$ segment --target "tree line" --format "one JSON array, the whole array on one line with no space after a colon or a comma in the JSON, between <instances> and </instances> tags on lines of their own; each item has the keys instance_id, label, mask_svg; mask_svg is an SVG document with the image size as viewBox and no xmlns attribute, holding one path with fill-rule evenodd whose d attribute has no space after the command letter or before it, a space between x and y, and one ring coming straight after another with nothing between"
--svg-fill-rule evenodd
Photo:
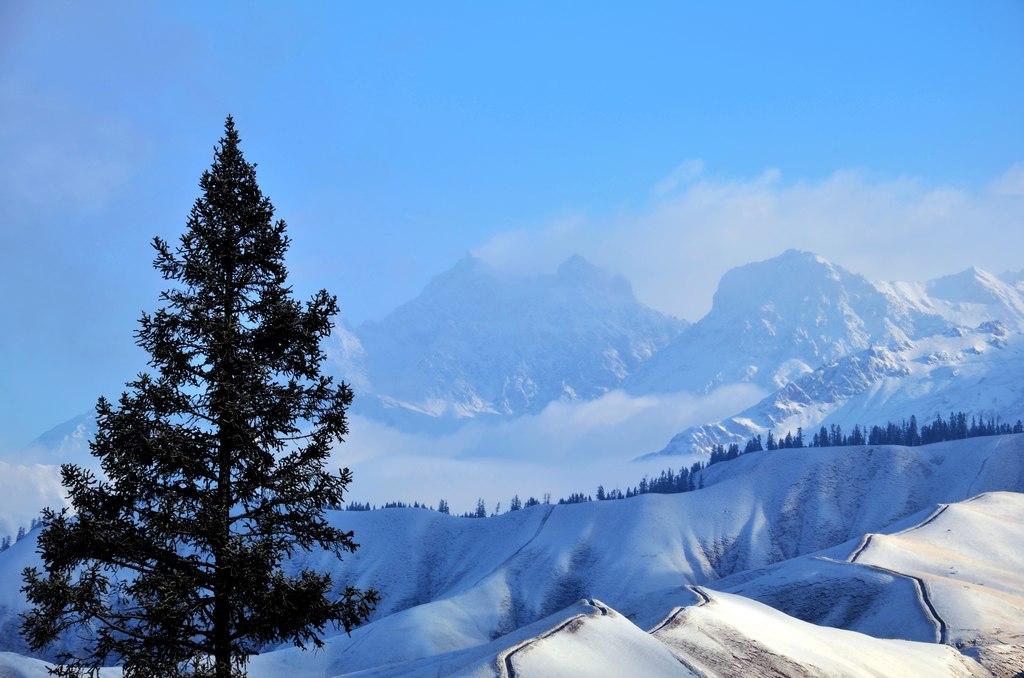
<instances>
[{"instance_id":1,"label":"tree line","mask_svg":"<svg viewBox=\"0 0 1024 678\"><path fill-rule=\"evenodd\" d=\"M30 527L26 530L25 526L19 526L14 540L12 541L10 537L5 535L0 540L0 552L5 551L15 543L19 542L26 537L31 532L42 526L42 517L34 517L30 522Z\"/></svg>"},{"instance_id":2,"label":"tree line","mask_svg":"<svg viewBox=\"0 0 1024 678\"><path fill-rule=\"evenodd\" d=\"M849 435L844 434L840 426L834 423L827 429L823 426L814 436L811 445L815 447L874 445L892 445L915 446L947 441L987 436L1024 433L1024 423L1019 419L1013 424L1001 421L998 417L985 419L971 415L969 423L966 412L950 412L947 420L936 414L934 421L919 426L916 416L896 422L889 421L883 426L873 425L869 430L856 425Z\"/></svg>"},{"instance_id":3,"label":"tree line","mask_svg":"<svg viewBox=\"0 0 1024 678\"><path fill-rule=\"evenodd\" d=\"M575 492L554 502L560 505L631 498L643 494L673 494L702 489L704 485L703 470L710 466L756 452L809 447L825 447L879 445L917 446L939 442L985 436L1024 433L1024 423L1019 419L1012 425L997 418L985 419L954 411L945 419L937 415L932 422L919 426L916 416L867 428L856 424L847 435L840 425L823 426L806 441L803 429L798 427L796 433L789 432L777 438L770 430L764 438L759 434L749 438L742 447L737 443L713 445L707 463L699 461L688 467L668 468L653 477L644 476L636 485L607 490L603 484L598 486L594 494ZM422 508L451 515L447 500L441 499L436 508L424 503L388 502L378 508ZM550 495L545 494L542 502L531 496L524 503L517 494L512 499L505 513L552 502ZM474 510L462 513L460 517L471 518L493 517L502 513L500 501L490 514L482 497ZM346 510L363 511L378 509L368 503L352 502L346 506Z\"/></svg>"}]
</instances>

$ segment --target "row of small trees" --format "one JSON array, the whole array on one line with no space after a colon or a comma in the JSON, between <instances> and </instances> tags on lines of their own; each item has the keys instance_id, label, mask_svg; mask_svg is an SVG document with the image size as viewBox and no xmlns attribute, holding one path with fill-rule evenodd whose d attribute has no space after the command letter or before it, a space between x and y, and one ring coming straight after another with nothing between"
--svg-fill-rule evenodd
<instances>
[{"instance_id":1,"label":"row of small trees","mask_svg":"<svg viewBox=\"0 0 1024 678\"><path fill-rule=\"evenodd\" d=\"M976 437L1024 433L1024 422L1019 419L1013 424L1001 421L998 417L986 419L974 416L969 417L964 411L950 413L948 418L944 419L939 415L930 423L919 426L915 415L897 422L890 421L883 425L874 425L869 429L856 424L848 435L839 424L833 424L828 427L822 426L812 437L809 447L861 446L866 445L891 445L914 446ZM747 453L796 447L804 447L803 430L798 428L796 437L788 433L784 439L775 440L771 431L763 444L759 434L748 439L741 453L739 445L734 443L728 446L716 445L712 450L709 460L709 465L732 459Z\"/></svg>"},{"instance_id":2,"label":"row of small trees","mask_svg":"<svg viewBox=\"0 0 1024 678\"><path fill-rule=\"evenodd\" d=\"M833 424L828 427L823 426L812 436L809 447L880 445L886 444L912 446L983 436L1024 433L1024 423L1019 419L1012 425L997 418L985 419L969 415L962 411L951 413L946 420L939 415L930 423L919 426L915 415L897 422L890 421L883 425L874 425L869 429L856 424L847 435L839 424ZM709 465L732 459L743 454L765 450L773 450L805 447L803 428L798 428L795 436L788 432L785 437L776 439L771 431L763 441L760 434L751 437L741 449L735 442L727 447L720 444L713 447L709 459Z\"/></svg>"},{"instance_id":3,"label":"row of small trees","mask_svg":"<svg viewBox=\"0 0 1024 678\"><path fill-rule=\"evenodd\" d=\"M1024 433L1024 423L1019 419L1013 424L1001 421L998 417L986 419L971 416L969 422L966 412L950 412L947 420L937 415L932 422L919 426L916 416L896 422L889 421L883 426L876 425L868 429L855 425L849 435L845 434L840 425L834 424L827 428L823 426L813 437L812 447L875 445L893 445L916 446L945 441L987 436Z\"/></svg>"},{"instance_id":4,"label":"row of small trees","mask_svg":"<svg viewBox=\"0 0 1024 678\"><path fill-rule=\"evenodd\" d=\"M1024 433L1024 423L1019 419L1012 425L997 418L984 419L961 412L951 412L947 420L937 414L934 421L919 427L916 416L912 415L910 419L872 426L869 430L856 424L847 436L839 425L823 426L812 437L810 447L877 445L894 445L915 446L939 442L985 436ZM703 488L703 470L709 466L755 452L805 447L803 428L798 428L795 435L790 432L777 439L771 431L764 439L758 434L749 439L741 450L739 444L715 445L712 449L707 464L697 462L688 469L683 467L676 471L671 468L661 471L658 476L649 479L645 476L637 485L623 493L618 490L607 492L599 485L596 500L617 499L650 493L680 493ZM590 496L572 494L569 500L559 500L559 504L593 500Z\"/></svg>"},{"instance_id":5,"label":"row of small trees","mask_svg":"<svg viewBox=\"0 0 1024 678\"><path fill-rule=\"evenodd\" d=\"M436 509L428 504L415 501L411 503L396 501L387 502L378 507L367 502L349 502L344 508L348 511L368 511L380 508L384 509L395 508L411 508L433 510L446 515L451 515L450 506L444 498L438 502ZM542 504L551 504L550 494L543 494L543 501L531 496L525 502L514 494L505 513L512 512ZM494 511L488 514L485 501L479 497L475 510L463 513L460 517L471 518L481 518L499 515L501 511L501 501L496 505ZM575 503L561 498L557 503Z\"/></svg>"},{"instance_id":6,"label":"row of small trees","mask_svg":"<svg viewBox=\"0 0 1024 678\"><path fill-rule=\"evenodd\" d=\"M42 523L42 518L36 517L31 520L28 530L23 526L19 526L16 536L13 542L9 536L5 536L0 539L0 552L6 551L9 548L15 543L19 542L26 537L28 533L40 527Z\"/></svg>"},{"instance_id":7,"label":"row of small trees","mask_svg":"<svg viewBox=\"0 0 1024 678\"><path fill-rule=\"evenodd\" d=\"M667 468L654 477L643 477L640 482L624 491L617 488L608 490L601 484L593 495L576 492L557 500L557 504L575 504L593 501L618 500L649 493L668 494L681 493L703 488L703 470L709 466L755 452L794 448L875 445L898 445L913 446L983 436L1024 433L1024 422L1018 420L1012 425L995 418L986 420L961 412L951 412L947 420L937 415L933 422L919 427L914 414L909 419L873 426L869 429L856 424L849 434L844 433L840 425L823 426L812 437L809 444L805 444L803 428L798 428L795 435L791 432L777 439L770 431L765 438L758 434L748 439L742 448L736 442L729 445L718 444L713 447L707 463L698 461L689 467ZM524 502L516 494L512 499L506 513L537 505L552 503L550 495L546 494L541 502L532 496ZM502 514L500 501L491 513L487 513L485 501L480 498L475 511L462 513L460 517L479 518ZM380 508L421 508L434 510L430 505L418 503L388 502ZM348 510L370 510L376 508L367 503L352 502L347 506ZM443 498L435 510L450 515L448 503Z\"/></svg>"}]
</instances>

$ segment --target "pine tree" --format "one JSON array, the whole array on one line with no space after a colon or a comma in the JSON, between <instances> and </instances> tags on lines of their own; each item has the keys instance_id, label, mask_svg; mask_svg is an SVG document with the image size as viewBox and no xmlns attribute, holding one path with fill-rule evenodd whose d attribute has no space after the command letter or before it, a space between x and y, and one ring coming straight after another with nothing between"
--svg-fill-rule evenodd
<instances>
[{"instance_id":1,"label":"pine tree","mask_svg":"<svg viewBox=\"0 0 1024 678\"><path fill-rule=\"evenodd\" d=\"M269 644L322 645L322 632L336 625L348 630L365 620L378 598L376 592L337 587L329 574L306 570L288 575L284 562L297 552L320 548L338 557L357 548L352 535L329 524L324 508L341 504L352 474L326 472L332 445L347 433L345 412L353 397L349 387L320 374L321 340L329 335L338 304L322 290L304 305L291 298L283 258L289 243L283 220L273 221L273 206L256 185L255 166L244 160L230 116L211 168L200 177L201 194L189 214L187 231L175 248L157 237L155 266L173 286L160 295L164 308L142 317L135 337L156 374L141 373L115 405L100 397L92 453L100 460L105 478L72 464L62 466L62 480L74 510L45 511L38 543L46 573L26 568L24 592L33 607L21 629L32 649L41 649L72 628L92 629L92 642L81 655L62 654L61 675L79 675L113 660L123 663L125 676L215 675L219 678L243 674L247 657Z\"/></svg>"}]
</instances>

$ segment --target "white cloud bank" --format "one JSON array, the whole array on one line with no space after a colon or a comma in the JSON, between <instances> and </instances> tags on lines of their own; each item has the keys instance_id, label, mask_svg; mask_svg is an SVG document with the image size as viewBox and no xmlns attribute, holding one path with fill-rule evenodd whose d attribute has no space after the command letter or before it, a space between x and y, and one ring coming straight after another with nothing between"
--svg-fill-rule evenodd
<instances>
[{"instance_id":1,"label":"white cloud bank","mask_svg":"<svg viewBox=\"0 0 1024 678\"><path fill-rule=\"evenodd\" d=\"M549 269L574 252L630 278L639 299L655 308L695 321L708 311L719 278L730 268L774 256L789 248L812 251L873 280L925 280L976 266L996 273L1023 268L1020 253L1024 248L1024 164L1017 163L987 186L976 190L934 185L916 177L878 178L862 171L844 170L818 181L786 182L776 169L752 178L732 179L705 175L702 162L689 159L652 187L650 199L641 207L598 219L572 215L541 226L500 234L473 252L499 268L527 272Z\"/></svg>"},{"instance_id":2,"label":"white cloud bank","mask_svg":"<svg viewBox=\"0 0 1024 678\"><path fill-rule=\"evenodd\" d=\"M15 464L0 460L0 536L7 536L13 540L20 528L28 529L33 519L38 518L43 507L59 508L65 506L64 493L61 484L59 467L53 465L31 464Z\"/></svg>"},{"instance_id":3,"label":"white cloud bank","mask_svg":"<svg viewBox=\"0 0 1024 678\"><path fill-rule=\"evenodd\" d=\"M509 419L485 418L469 422L452 433L441 435L407 433L359 415L350 415L350 435L336 448L329 468L350 467L356 476L346 499L380 505L388 501L425 502L435 507L443 497L458 514L475 508L477 499L484 498L490 511L498 501L506 510L514 493L524 500L550 493L555 500L574 492L594 493L599 483L610 489L636 485L642 477L670 467L690 466L696 458L676 457L634 462L635 457L662 449L672 436L688 426L722 419L759 401L766 393L751 385L723 386L705 397L685 394L634 397L616 390L592 401L553 401L541 413ZM0 535L14 536L19 526L27 527L43 506L64 506L58 463L72 463L98 471L97 461L87 450L93 429L79 418L68 423L61 435L28 449L0 451Z\"/></svg>"},{"instance_id":4,"label":"white cloud bank","mask_svg":"<svg viewBox=\"0 0 1024 678\"><path fill-rule=\"evenodd\" d=\"M706 397L684 395L632 397L618 390L590 402L564 401L551 403L539 414L507 420L482 420L469 423L452 434L438 436L403 433L368 419L352 416L347 441L336 449L336 464L353 468L355 478L349 498L379 505L388 501L425 502L434 507L442 497L459 513L475 508L477 498L485 498L491 511L499 500L506 509L510 498L517 492L522 500L549 493L556 499L574 492L593 493L602 482L607 489L636 484L642 477L672 466L690 465L695 459L676 457L633 463L637 456L662 449L671 437L688 426L720 419L757 402L765 393L750 385L722 387Z\"/></svg>"}]
</instances>

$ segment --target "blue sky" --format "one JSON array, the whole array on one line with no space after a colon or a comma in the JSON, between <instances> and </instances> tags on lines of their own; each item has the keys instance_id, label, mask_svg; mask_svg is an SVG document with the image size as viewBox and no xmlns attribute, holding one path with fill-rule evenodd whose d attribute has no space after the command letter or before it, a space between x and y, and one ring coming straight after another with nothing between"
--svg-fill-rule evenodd
<instances>
[{"instance_id":1,"label":"blue sky","mask_svg":"<svg viewBox=\"0 0 1024 678\"><path fill-rule=\"evenodd\" d=\"M245 3L31 2L0 2L0 280L3 286L0 447L17 447L62 420L89 409L100 394L113 396L145 363L131 336L140 311L155 308L161 282L151 267L150 238L178 236L228 112L235 116L246 152L294 238L290 264L297 292L326 287L339 296L346 319L353 324L384 315L469 251L502 266L526 270L548 266L575 250L628 276L644 302L695 321L707 307L717 279L727 268L792 247L814 250L864 275L916 279L977 265L997 271L1020 267L1024 136L1024 2L716 3Z\"/></svg>"}]
</instances>

